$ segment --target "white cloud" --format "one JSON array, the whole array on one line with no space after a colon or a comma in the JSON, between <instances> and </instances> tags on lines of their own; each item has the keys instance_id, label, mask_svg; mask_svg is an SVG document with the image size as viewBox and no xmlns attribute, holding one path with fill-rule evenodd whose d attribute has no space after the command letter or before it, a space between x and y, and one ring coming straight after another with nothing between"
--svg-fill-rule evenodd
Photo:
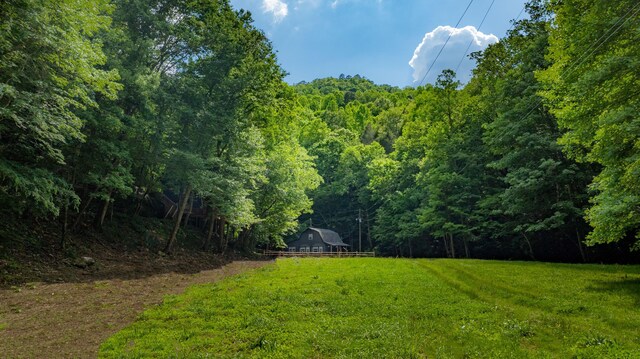
<instances>
[{"instance_id":1,"label":"white cloud","mask_svg":"<svg viewBox=\"0 0 640 359\"><path fill-rule=\"evenodd\" d=\"M265 13L271 13L273 17L274 22L278 23L284 19L288 14L288 5L284 1L278 0L262 0L262 8Z\"/></svg>"},{"instance_id":2,"label":"white cloud","mask_svg":"<svg viewBox=\"0 0 640 359\"><path fill-rule=\"evenodd\" d=\"M413 78L415 85L422 80L442 47L450 36L449 41L431 70L422 84L434 82L443 69L451 69L455 70L470 42L471 46L468 53L485 49L489 45L498 42L498 38L492 34L485 34L479 31L474 26L468 26L461 28L456 28L449 26L439 26L431 32L426 33L422 41L417 47L409 64L413 69ZM458 70L458 77L463 83L469 80L471 71L475 63L466 56Z\"/></svg>"}]
</instances>

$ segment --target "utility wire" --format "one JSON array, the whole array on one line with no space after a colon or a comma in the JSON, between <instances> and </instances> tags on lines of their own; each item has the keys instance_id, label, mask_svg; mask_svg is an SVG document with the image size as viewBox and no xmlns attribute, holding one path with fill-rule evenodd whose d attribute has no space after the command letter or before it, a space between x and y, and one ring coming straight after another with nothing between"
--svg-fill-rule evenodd
<instances>
[{"instance_id":1,"label":"utility wire","mask_svg":"<svg viewBox=\"0 0 640 359\"><path fill-rule=\"evenodd\" d=\"M576 63L567 70L560 74L560 78L572 73L591 55L597 50L622 28L626 22L640 12L640 8L636 10L636 8L640 7L640 3L637 3L626 15L622 17L603 34L595 43L591 45L587 51L583 53ZM439 52L431 66L421 81L422 83L435 63L448 42L451 34ZM525 116L521 121L525 120L542 104L542 100L540 98L534 106ZM480 30L488 15L495 1L493 0L492 1L477 29ZM526 8L523 7L507 32L511 31ZM456 69L457 72L473 41L473 39L468 46ZM615 26L619 26L614 31L607 35ZM381 205L389 201L391 198L386 198ZM465 14L471 4L471 1L465 10ZM377 213L373 213L373 218L377 218ZM592 51L588 50L597 44L597 45ZM618 25L623 19L625 19L622 24ZM375 206L375 204L369 208L369 209ZM635 9L636 11L632 14Z\"/></svg>"},{"instance_id":2,"label":"utility wire","mask_svg":"<svg viewBox=\"0 0 640 359\"><path fill-rule=\"evenodd\" d=\"M506 35L510 34L509 33L514 27L517 22L520 18L524 11L526 7L526 3L521 9L518 15L515 20L514 19L509 29L507 30Z\"/></svg>"},{"instance_id":3,"label":"utility wire","mask_svg":"<svg viewBox=\"0 0 640 359\"><path fill-rule=\"evenodd\" d=\"M425 74L420 82L419 82L417 87L421 86L424 81L434 66L452 36L451 32L445 42L440 49L438 53ZM470 0L464 11L456 23L455 28L457 28L463 19L472 4L475 0ZM411 102L412 101L408 101L405 105L402 112L400 116L402 117L405 113L407 109ZM391 199L386 197L379 205L381 206L386 203ZM371 209L377 205L375 204L366 209L366 211ZM375 220L377 216L377 212L373 214L373 219Z\"/></svg>"},{"instance_id":4,"label":"utility wire","mask_svg":"<svg viewBox=\"0 0 640 359\"><path fill-rule=\"evenodd\" d=\"M451 33L450 33L442 47L440 49L438 53L420 82L419 81L418 86L420 86L424 81L434 66L444 49L448 43L452 35ZM454 28L458 28L459 25L466 14L468 10L472 4L474 0L471 0L464 11L462 15L459 19Z\"/></svg>"},{"instance_id":5,"label":"utility wire","mask_svg":"<svg viewBox=\"0 0 640 359\"><path fill-rule=\"evenodd\" d=\"M448 43L452 35L451 32L442 47L440 49L438 53L420 82L419 81L417 87L421 86L424 81L430 72ZM470 1L455 26L457 28L466 14L472 4L474 0L470 0ZM411 101L408 101L405 105L401 114L401 116L405 114L405 112Z\"/></svg>"},{"instance_id":6,"label":"utility wire","mask_svg":"<svg viewBox=\"0 0 640 359\"><path fill-rule=\"evenodd\" d=\"M628 13L623 16L592 44L589 47L572 66L560 73L559 77L562 78L572 74L578 67L584 63L588 57L592 55L613 36L632 18L640 12L640 2L630 9ZM539 108L543 101L542 99L538 99L534 105L520 121L525 121L535 110Z\"/></svg>"},{"instance_id":7,"label":"utility wire","mask_svg":"<svg viewBox=\"0 0 640 359\"><path fill-rule=\"evenodd\" d=\"M455 73L457 74L460 67L462 63L466 57L468 53L470 48L474 41L474 39L473 39L471 40L470 40L468 45L456 68ZM492 0L486 12L485 13L483 18L477 29L479 32L495 2L495 0ZM520 15L523 12L521 11Z\"/></svg>"},{"instance_id":8,"label":"utility wire","mask_svg":"<svg viewBox=\"0 0 640 359\"><path fill-rule=\"evenodd\" d=\"M589 47L572 66L563 71L559 76L561 78L570 75L592 55L610 39L623 28L626 23L640 12L640 2L634 6L623 16L619 19L592 44ZM438 54L425 75L419 85L423 82L447 44L451 35L450 36L440 50ZM535 106L528 111L528 113L520 120L522 121L526 120L543 102L540 98ZM523 7L507 32L510 32L514 27L524 11L526 7ZM495 0L493 0L482 21L478 29L480 29L493 5ZM473 0L468 5L458 23L461 21L473 1ZM373 213L371 219L375 220L378 213ZM390 197L381 202L380 205L381 205L389 201ZM375 204L368 209L370 209L378 204Z\"/></svg>"},{"instance_id":9,"label":"utility wire","mask_svg":"<svg viewBox=\"0 0 640 359\"><path fill-rule=\"evenodd\" d=\"M622 24L610 34L595 48L588 53L584 53L578 60L579 62L573 66L569 68L569 75L573 73L578 67L584 63L588 57L592 55L605 43L626 24L627 20L628 21L640 12L640 2L637 3L627 14L619 19L607 32L616 26L623 18L627 17ZM600 41L606 34L606 31L596 42L596 43ZM561 74L561 77L565 75L566 74ZM635 13L631 13L635 10ZM592 47L593 45L589 46Z\"/></svg>"}]
</instances>

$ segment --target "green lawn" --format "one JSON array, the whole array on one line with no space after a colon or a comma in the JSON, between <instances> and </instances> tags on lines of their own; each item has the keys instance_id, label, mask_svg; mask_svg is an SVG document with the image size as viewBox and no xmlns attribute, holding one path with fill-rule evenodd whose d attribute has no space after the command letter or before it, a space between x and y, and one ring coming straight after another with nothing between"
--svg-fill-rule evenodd
<instances>
[{"instance_id":1,"label":"green lawn","mask_svg":"<svg viewBox=\"0 0 640 359\"><path fill-rule=\"evenodd\" d=\"M101 357L197 357L337 358L432 358L640 358L640 266L580 265L469 260L412 260L371 258L349 259L325 259L282 259L263 269L215 284L192 287L184 295L167 297L163 305L146 311L135 323L113 336L101 346Z\"/></svg>"}]
</instances>

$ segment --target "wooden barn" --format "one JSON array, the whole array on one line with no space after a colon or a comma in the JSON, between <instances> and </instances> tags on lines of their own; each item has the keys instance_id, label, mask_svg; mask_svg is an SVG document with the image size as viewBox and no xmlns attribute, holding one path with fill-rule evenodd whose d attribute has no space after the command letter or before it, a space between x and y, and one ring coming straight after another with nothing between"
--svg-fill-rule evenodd
<instances>
[{"instance_id":1,"label":"wooden barn","mask_svg":"<svg viewBox=\"0 0 640 359\"><path fill-rule=\"evenodd\" d=\"M303 231L298 239L292 242L288 243L288 252L310 252L314 253L323 252L342 252L347 250L348 245L343 242L338 233L327 229L323 229L310 227L307 230Z\"/></svg>"}]
</instances>

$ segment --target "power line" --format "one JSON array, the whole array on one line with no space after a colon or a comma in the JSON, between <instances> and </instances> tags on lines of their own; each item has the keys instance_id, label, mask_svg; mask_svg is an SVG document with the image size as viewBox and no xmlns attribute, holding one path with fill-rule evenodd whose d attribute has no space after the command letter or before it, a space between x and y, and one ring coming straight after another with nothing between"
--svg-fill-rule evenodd
<instances>
[{"instance_id":1,"label":"power line","mask_svg":"<svg viewBox=\"0 0 640 359\"><path fill-rule=\"evenodd\" d=\"M439 57L448 43L452 35L451 33L450 33L447 39L439 51L436 57L430 66L420 82L419 82L417 87L421 86L422 84L437 61ZM457 28L469 9L472 4L474 0L470 0L470 1L455 26L455 28ZM411 102L412 101L408 101L405 105L400 116L404 115L407 108Z\"/></svg>"},{"instance_id":2,"label":"power line","mask_svg":"<svg viewBox=\"0 0 640 359\"><path fill-rule=\"evenodd\" d=\"M621 17L610 27L593 43L581 55L573 64L561 72L559 76L561 78L571 75L591 56L621 30L628 21L636 16L640 11L640 2L629 10L625 15ZM432 63L419 85L425 80L437 60L450 39L450 34L445 43ZM540 98L537 103L527 113L520 121L526 120L543 102ZM511 26L507 32L511 32L526 8L523 7ZM495 0L492 0L491 4L487 10L478 28L480 29L487 17L491 9L494 4ZM377 205L381 205L389 201L390 197L380 203L376 203L369 207L367 211ZM472 0L465 10L456 27L457 27L469 8L473 0ZM378 213L374 213L372 217L374 219L377 217ZM468 51L471 44L471 42L465 53L464 57ZM402 113L406 110L408 103ZM352 228L350 235L354 232Z\"/></svg>"},{"instance_id":3,"label":"power line","mask_svg":"<svg viewBox=\"0 0 640 359\"><path fill-rule=\"evenodd\" d=\"M579 60L584 59L579 63L570 68L571 73L589 56L604 44L610 38L632 17L640 11L640 9L630 16L631 12L640 5L639 3L630 10L626 15L622 17L597 40L591 47L595 45L606 36L606 38L592 51L584 54ZM420 82L418 84L419 87L424 81L432 69L450 40L453 34L449 34L445 42L440 49L438 53ZM492 0L483 17L477 29L481 29L496 1ZM461 16L454 27L457 28L475 0L470 0ZM513 29L524 12L525 7L522 7L516 18L513 21L507 33ZM346 211L336 212L332 213L332 217L360 212L358 210L348 210ZM381 206L391 199L387 198L378 203L374 203L364 211L368 211L377 206ZM472 40L469 44L456 69L456 73L474 41ZM539 100L538 104L533 107L522 120L523 121L543 102ZM626 16L626 19L620 26L607 36L607 33L617 26ZM328 226L328 222L321 212L316 211L322 218L324 224ZM404 114L411 100L405 106L402 112ZM373 213L373 218L376 218L377 213ZM352 230L350 234L354 231Z\"/></svg>"},{"instance_id":4,"label":"power line","mask_svg":"<svg viewBox=\"0 0 640 359\"><path fill-rule=\"evenodd\" d=\"M526 7L526 3L521 9L516 17L512 22L510 28L506 31L506 35L507 34L511 31L522 15L523 14ZM477 29L479 31L484 23L487 17L495 2L495 0L492 0L492 1L483 18L480 24ZM469 49L473 42L473 38L469 43L465 52L457 66L455 72L457 73L464 59L468 53Z\"/></svg>"},{"instance_id":5,"label":"power line","mask_svg":"<svg viewBox=\"0 0 640 359\"><path fill-rule=\"evenodd\" d=\"M613 36L632 18L640 12L640 2L630 9L628 13L623 16L606 31L592 44L589 47L572 66L560 73L559 79L572 74L578 67L584 63L588 57L592 55ZM538 99L534 105L520 121L525 121L535 110L539 108L543 101L542 99ZM619 23L624 19L623 23Z\"/></svg>"},{"instance_id":6,"label":"power line","mask_svg":"<svg viewBox=\"0 0 640 359\"><path fill-rule=\"evenodd\" d=\"M626 23L628 21L640 12L640 2L634 6L627 14L619 19L607 32L616 26L623 18L627 17L626 19L623 23L619 25L617 29L616 29L610 34L595 48L588 53L584 53L578 60L580 62L569 68L569 75L573 73L586 59L588 57L595 53L596 51L623 27ZM606 31L596 42L596 43L600 41L606 34ZM628 18L627 16L627 15L631 14ZM631 13L635 10L635 13ZM561 74L561 77L565 75Z\"/></svg>"},{"instance_id":7,"label":"power line","mask_svg":"<svg viewBox=\"0 0 640 359\"><path fill-rule=\"evenodd\" d=\"M455 70L456 74L458 73L459 68L466 57L469 50L474 41L474 39L472 39L469 43ZM495 2L495 0L492 0L486 12L485 13L483 18L476 31L480 31L480 30L486 19L489 13Z\"/></svg>"},{"instance_id":8,"label":"power line","mask_svg":"<svg viewBox=\"0 0 640 359\"><path fill-rule=\"evenodd\" d=\"M518 15L515 20L514 19L510 27L507 31L506 34L508 35L510 31L514 28L515 24L517 23L524 11L526 7L526 3L521 9Z\"/></svg>"},{"instance_id":9,"label":"power line","mask_svg":"<svg viewBox=\"0 0 640 359\"><path fill-rule=\"evenodd\" d=\"M445 42L439 51L434 60L431 64L421 81L418 84L419 87L424 81L430 72L440 56L452 36L452 33L450 33ZM462 15L459 19L455 26L455 28L457 28L469 9L474 0L471 0L464 11Z\"/></svg>"}]
</instances>

